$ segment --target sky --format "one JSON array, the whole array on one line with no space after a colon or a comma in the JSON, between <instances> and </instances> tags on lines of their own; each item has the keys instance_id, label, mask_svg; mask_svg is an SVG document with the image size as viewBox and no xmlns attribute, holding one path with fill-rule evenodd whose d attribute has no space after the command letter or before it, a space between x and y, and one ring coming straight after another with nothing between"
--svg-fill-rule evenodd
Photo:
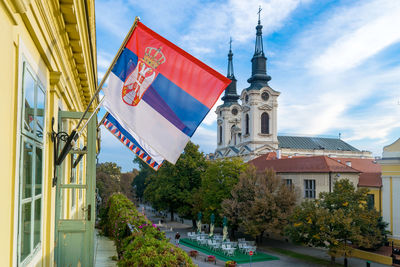
<instances>
[{"instance_id":1,"label":"sky","mask_svg":"<svg viewBox=\"0 0 400 267\"><path fill-rule=\"evenodd\" d=\"M261 17L264 51L267 57L267 73L271 76L270 87L282 93L278 99L278 134L337 137L340 133L342 139L360 150L371 151L374 156L381 156L383 147L400 138L400 1L386 0L337 1L299 0L190 0L96 0L96 10L98 78L102 78L137 15L145 25L226 76L227 72L227 58L230 36L232 41L234 72L237 82L238 94L248 86L247 80L251 75L251 60L254 50L259 5L262 9ZM136 156L101 126L102 141L99 162L114 161L126 172L138 167L131 162ZM208 153L216 151L217 131L215 108L223 102L219 100L209 113L192 138L192 142L199 144L201 152Z\"/></svg>"}]
</instances>

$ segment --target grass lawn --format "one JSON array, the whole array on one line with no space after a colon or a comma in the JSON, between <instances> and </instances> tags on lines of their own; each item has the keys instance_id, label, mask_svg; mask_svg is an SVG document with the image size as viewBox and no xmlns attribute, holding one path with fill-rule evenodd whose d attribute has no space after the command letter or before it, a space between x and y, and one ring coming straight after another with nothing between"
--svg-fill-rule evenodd
<instances>
[{"instance_id":1,"label":"grass lawn","mask_svg":"<svg viewBox=\"0 0 400 267\"><path fill-rule=\"evenodd\" d=\"M213 255L217 258L223 261L227 261L232 260L238 263L238 264L249 263L250 261L250 256L246 254L241 253L237 251L233 256L229 256L225 255L222 251L218 250L216 251L212 250L208 247L203 245L201 245L196 242L186 238L182 238L181 240L180 238L180 244L192 248L208 255ZM257 253L253 255L251 261L254 262L268 261L275 260L279 260L279 258L274 256L259 252L257 252Z\"/></svg>"}]
</instances>

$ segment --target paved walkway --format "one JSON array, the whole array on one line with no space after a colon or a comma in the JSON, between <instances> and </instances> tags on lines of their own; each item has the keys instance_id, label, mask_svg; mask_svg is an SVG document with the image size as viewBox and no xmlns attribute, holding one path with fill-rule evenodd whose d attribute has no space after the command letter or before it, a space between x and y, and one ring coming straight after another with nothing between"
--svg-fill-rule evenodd
<instances>
[{"instance_id":1,"label":"paved walkway","mask_svg":"<svg viewBox=\"0 0 400 267\"><path fill-rule=\"evenodd\" d=\"M94 266L97 267L113 267L117 266L117 261L112 260L112 256L117 256L116 248L115 247L114 242L107 237L100 235L98 229L95 229L95 262Z\"/></svg>"}]
</instances>

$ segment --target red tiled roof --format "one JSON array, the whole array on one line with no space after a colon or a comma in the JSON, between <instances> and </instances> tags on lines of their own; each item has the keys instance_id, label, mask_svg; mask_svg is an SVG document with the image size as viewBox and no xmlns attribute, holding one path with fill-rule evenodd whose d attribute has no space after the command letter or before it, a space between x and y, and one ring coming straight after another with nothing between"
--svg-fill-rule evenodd
<instances>
[{"instance_id":1,"label":"red tiled roof","mask_svg":"<svg viewBox=\"0 0 400 267\"><path fill-rule=\"evenodd\" d=\"M352 158L331 158L336 160L340 160L341 163L346 164L347 162L351 162L351 167L361 172L372 173L381 173L381 165L377 163L374 159L370 159Z\"/></svg>"},{"instance_id":2,"label":"red tiled roof","mask_svg":"<svg viewBox=\"0 0 400 267\"><path fill-rule=\"evenodd\" d=\"M382 187L382 182L381 173L361 173L359 177L359 181L358 186L361 187Z\"/></svg>"},{"instance_id":3,"label":"red tiled roof","mask_svg":"<svg viewBox=\"0 0 400 267\"><path fill-rule=\"evenodd\" d=\"M304 173L312 172L317 173L331 172L354 173L360 172L344 164L340 163L336 160L325 156L301 157L294 158L278 159L268 159L268 156L263 155L248 162L253 165L260 171L267 169L272 169L278 173L291 173L295 172L299 173L303 172Z\"/></svg>"}]
</instances>

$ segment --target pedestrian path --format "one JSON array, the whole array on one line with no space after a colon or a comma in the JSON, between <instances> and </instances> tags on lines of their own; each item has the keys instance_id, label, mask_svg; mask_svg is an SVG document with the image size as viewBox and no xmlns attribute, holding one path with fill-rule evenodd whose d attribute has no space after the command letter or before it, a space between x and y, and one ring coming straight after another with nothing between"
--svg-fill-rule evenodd
<instances>
[{"instance_id":1,"label":"pedestrian path","mask_svg":"<svg viewBox=\"0 0 400 267\"><path fill-rule=\"evenodd\" d=\"M112 259L113 256L117 256L116 248L115 247L114 242L107 237L99 234L99 233L98 229L95 229L95 258L94 262L95 262L94 266L97 267L113 267L117 266L117 261Z\"/></svg>"}]
</instances>

